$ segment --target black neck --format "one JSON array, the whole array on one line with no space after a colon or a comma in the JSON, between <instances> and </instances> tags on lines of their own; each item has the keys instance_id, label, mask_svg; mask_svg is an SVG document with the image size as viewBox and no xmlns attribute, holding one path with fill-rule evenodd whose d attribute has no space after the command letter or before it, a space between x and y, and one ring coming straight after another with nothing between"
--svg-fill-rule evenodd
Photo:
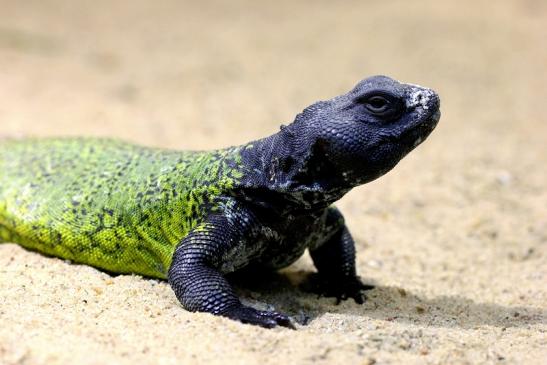
<instances>
[{"instance_id":1,"label":"black neck","mask_svg":"<svg viewBox=\"0 0 547 365\"><path fill-rule=\"evenodd\" d=\"M289 125L274 135L249 143L241 147L244 175L241 187L249 200L258 203L262 201L269 205L279 203L281 209L320 209L328 206L339 199L353 187L348 180L344 178L344 172L338 170L329 160L321 141L314 141L310 143L309 139L301 135L297 136Z\"/></svg>"}]
</instances>

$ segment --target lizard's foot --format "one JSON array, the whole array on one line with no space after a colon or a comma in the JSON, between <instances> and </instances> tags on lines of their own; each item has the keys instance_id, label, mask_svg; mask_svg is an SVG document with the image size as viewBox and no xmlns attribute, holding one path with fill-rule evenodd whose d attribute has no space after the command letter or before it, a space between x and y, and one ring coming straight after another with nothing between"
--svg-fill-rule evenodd
<instances>
[{"instance_id":1,"label":"lizard's foot","mask_svg":"<svg viewBox=\"0 0 547 365\"><path fill-rule=\"evenodd\" d=\"M343 278L326 278L314 272L309 278L308 281L304 286L304 290L315 293L322 296L329 297L335 297L337 300L336 304L339 304L342 300L346 300L349 298L353 298L356 303L363 304L366 299L364 292L375 288L373 285L369 285L362 283L359 277Z\"/></svg>"},{"instance_id":2,"label":"lizard's foot","mask_svg":"<svg viewBox=\"0 0 547 365\"><path fill-rule=\"evenodd\" d=\"M272 311L262 311L249 307L240 305L229 308L222 315L232 319L237 320L243 323L251 324L261 326L267 328L273 328L277 326L283 326L292 329L296 329L289 317L284 314Z\"/></svg>"}]
</instances>

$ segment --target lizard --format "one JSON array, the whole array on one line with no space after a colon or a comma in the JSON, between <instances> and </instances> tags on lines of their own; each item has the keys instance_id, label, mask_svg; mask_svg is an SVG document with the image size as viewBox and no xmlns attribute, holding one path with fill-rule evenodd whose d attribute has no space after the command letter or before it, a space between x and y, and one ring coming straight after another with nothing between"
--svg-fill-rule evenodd
<instances>
[{"instance_id":1,"label":"lizard","mask_svg":"<svg viewBox=\"0 0 547 365\"><path fill-rule=\"evenodd\" d=\"M354 242L341 213L333 204L354 187L367 183L385 174L432 132L440 118L440 100L436 92L428 88L399 82L386 76L374 76L363 80L345 94L310 105L295 117L294 121L270 136L238 146L208 151L182 151L140 146L114 139L74 137L8 139L0 142L0 242L14 242L28 249L118 274L134 274L167 280L185 310L205 312L268 328L280 326L295 328L289 315L273 310L259 310L242 303L225 277L230 273L255 268L275 271L294 263L307 249L317 270L314 291L325 296L362 303L366 299L364 291L373 287L362 282L356 271Z\"/></svg>"}]
</instances>

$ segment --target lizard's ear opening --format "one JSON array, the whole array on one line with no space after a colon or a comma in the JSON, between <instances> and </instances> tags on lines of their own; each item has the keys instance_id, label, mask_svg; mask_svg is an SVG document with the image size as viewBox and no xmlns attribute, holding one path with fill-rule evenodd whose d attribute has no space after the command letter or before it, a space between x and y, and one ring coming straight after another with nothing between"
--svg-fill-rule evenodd
<instances>
[{"instance_id":1,"label":"lizard's ear opening","mask_svg":"<svg viewBox=\"0 0 547 365\"><path fill-rule=\"evenodd\" d=\"M294 165L296 161L295 160L292 156L287 156L287 157L281 160L280 162L280 166L281 170L285 173L289 173Z\"/></svg>"}]
</instances>

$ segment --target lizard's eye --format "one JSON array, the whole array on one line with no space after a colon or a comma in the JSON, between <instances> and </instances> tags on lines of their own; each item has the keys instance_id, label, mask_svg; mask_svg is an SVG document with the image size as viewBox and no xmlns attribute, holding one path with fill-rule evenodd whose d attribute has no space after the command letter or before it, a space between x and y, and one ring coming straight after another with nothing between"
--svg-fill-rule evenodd
<instances>
[{"instance_id":1,"label":"lizard's eye","mask_svg":"<svg viewBox=\"0 0 547 365\"><path fill-rule=\"evenodd\" d=\"M382 114L388 110L389 106L389 101L385 98L382 96L372 96L366 100L364 105L368 110L374 114Z\"/></svg>"},{"instance_id":2,"label":"lizard's eye","mask_svg":"<svg viewBox=\"0 0 547 365\"><path fill-rule=\"evenodd\" d=\"M358 101L365 108L368 113L385 121L390 121L399 118L405 109L404 104L399 97L383 92L374 92L359 98Z\"/></svg>"}]
</instances>

